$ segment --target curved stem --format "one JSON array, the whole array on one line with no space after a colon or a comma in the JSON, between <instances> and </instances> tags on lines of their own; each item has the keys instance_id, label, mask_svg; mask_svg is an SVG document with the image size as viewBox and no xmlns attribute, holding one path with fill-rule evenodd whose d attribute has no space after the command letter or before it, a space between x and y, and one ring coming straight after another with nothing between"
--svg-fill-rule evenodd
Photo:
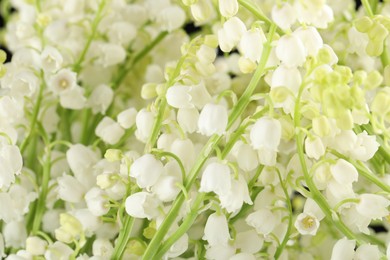
<instances>
[{"instance_id":1,"label":"curved stem","mask_svg":"<svg viewBox=\"0 0 390 260\"><path fill-rule=\"evenodd\" d=\"M124 224L122 229L123 233L121 231L114 249L114 252L111 257L112 260L122 259L123 254L131 237L131 233L132 227L134 223L134 218L129 215L128 216L127 212L124 220Z\"/></svg>"},{"instance_id":2,"label":"curved stem","mask_svg":"<svg viewBox=\"0 0 390 260\"><path fill-rule=\"evenodd\" d=\"M102 12L106 3L106 0L101 0L101 1L98 8L97 13L92 23L92 30L91 34L88 39L86 44L83 49L78 60L77 61L73 66L73 70L77 73L79 73L80 72L82 68L81 64L82 64L89 49L92 42L96 35L99 23L101 21L102 17Z\"/></svg>"},{"instance_id":3,"label":"curved stem","mask_svg":"<svg viewBox=\"0 0 390 260\"><path fill-rule=\"evenodd\" d=\"M168 31L163 31L149 44L136 55L129 64L122 66L118 73L116 77L113 81L111 85L114 90L118 88L126 76L138 62L139 61L144 57L157 45L168 35Z\"/></svg>"},{"instance_id":4,"label":"curved stem","mask_svg":"<svg viewBox=\"0 0 390 260\"><path fill-rule=\"evenodd\" d=\"M47 147L47 152L45 153L46 159L45 163L43 167L43 173L41 187L41 191L38 200L34 218L33 221L31 233L35 236L37 234L40 228L42 218L45 210L46 204L46 199L48 191L49 191L48 186L50 178L51 160L51 149Z\"/></svg>"},{"instance_id":5,"label":"curved stem","mask_svg":"<svg viewBox=\"0 0 390 260\"><path fill-rule=\"evenodd\" d=\"M368 0L362 0L361 2L368 16L373 17L374 15L373 10L372 12L371 6Z\"/></svg>"}]
</instances>

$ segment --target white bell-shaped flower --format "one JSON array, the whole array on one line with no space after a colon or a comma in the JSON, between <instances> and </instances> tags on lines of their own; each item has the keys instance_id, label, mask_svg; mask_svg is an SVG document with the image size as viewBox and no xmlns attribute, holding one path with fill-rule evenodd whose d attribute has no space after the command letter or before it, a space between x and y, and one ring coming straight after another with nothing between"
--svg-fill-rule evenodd
<instances>
[{"instance_id":1,"label":"white bell-shaped flower","mask_svg":"<svg viewBox=\"0 0 390 260\"><path fill-rule=\"evenodd\" d=\"M111 244L110 240L102 238L97 238L93 243L92 248L92 252L94 256L99 256L103 258L110 258L114 250L112 243Z\"/></svg>"},{"instance_id":2,"label":"white bell-shaped flower","mask_svg":"<svg viewBox=\"0 0 390 260\"><path fill-rule=\"evenodd\" d=\"M63 62L63 58L60 52L55 48L51 46L46 46L42 52L41 55L41 63L43 70L48 71L46 72L52 73L58 71L61 67Z\"/></svg>"},{"instance_id":3,"label":"white bell-shaped flower","mask_svg":"<svg viewBox=\"0 0 390 260\"><path fill-rule=\"evenodd\" d=\"M105 114L106 111L111 104L113 100L114 95L114 91L108 86L104 84L101 84L93 90L87 102L88 106L91 107L94 114L98 113Z\"/></svg>"},{"instance_id":4,"label":"white bell-shaped flower","mask_svg":"<svg viewBox=\"0 0 390 260\"><path fill-rule=\"evenodd\" d=\"M135 123L136 122L137 110L134 108L129 108L121 112L117 115L117 121L122 128L127 129L131 128Z\"/></svg>"},{"instance_id":5,"label":"white bell-shaped flower","mask_svg":"<svg viewBox=\"0 0 390 260\"><path fill-rule=\"evenodd\" d=\"M228 244L229 245L219 245L208 247L206 250L206 256L205 254L206 259L215 260L223 260L228 259L234 255L236 250L234 247Z\"/></svg>"},{"instance_id":6,"label":"white bell-shaped flower","mask_svg":"<svg viewBox=\"0 0 390 260\"><path fill-rule=\"evenodd\" d=\"M238 149L237 151L237 155L236 157L239 168L243 170L248 172L253 170L257 167L258 167L259 162L257 152L248 144L241 144Z\"/></svg>"},{"instance_id":7,"label":"white bell-shaped flower","mask_svg":"<svg viewBox=\"0 0 390 260\"><path fill-rule=\"evenodd\" d=\"M202 44L196 53L196 55L201 64L209 64L214 62L217 54L215 48L209 46L205 44Z\"/></svg>"},{"instance_id":8,"label":"white bell-shaped flower","mask_svg":"<svg viewBox=\"0 0 390 260\"><path fill-rule=\"evenodd\" d=\"M186 233L180 237L170 248L163 258L166 259L171 259L179 256L182 254L186 251L187 251L189 244L189 237L187 233Z\"/></svg>"},{"instance_id":9,"label":"white bell-shaped flower","mask_svg":"<svg viewBox=\"0 0 390 260\"><path fill-rule=\"evenodd\" d=\"M136 117L136 123L137 129L135 134L136 134L137 139L138 139L143 142L146 142L150 135L153 127L154 117L153 113L148 111L145 109L141 109L138 113Z\"/></svg>"},{"instance_id":10,"label":"white bell-shaped flower","mask_svg":"<svg viewBox=\"0 0 390 260\"><path fill-rule=\"evenodd\" d=\"M311 26L306 26L308 27L301 27L296 30L295 30L293 34L297 36L300 39L304 46L306 51L307 55L316 56L318 52L323 46L323 41L320 34L318 32L316 28Z\"/></svg>"},{"instance_id":11,"label":"white bell-shaped flower","mask_svg":"<svg viewBox=\"0 0 390 260\"><path fill-rule=\"evenodd\" d=\"M191 108L194 106L191 102L192 98L190 94L189 95L190 87L191 86L181 85L174 85L168 89L166 95L167 103L171 106L175 108Z\"/></svg>"},{"instance_id":12,"label":"white bell-shaped flower","mask_svg":"<svg viewBox=\"0 0 390 260\"><path fill-rule=\"evenodd\" d=\"M355 253L354 249L357 242L353 240L349 240L345 237L337 241L333 247L332 253L331 260L352 260L354 257L354 253Z\"/></svg>"},{"instance_id":13,"label":"white bell-shaped flower","mask_svg":"<svg viewBox=\"0 0 390 260\"><path fill-rule=\"evenodd\" d=\"M271 88L281 87L285 87L291 90L293 93L297 94L301 85L302 81L301 73L300 72L297 68L293 67L287 67L286 65L282 64L272 73L271 86Z\"/></svg>"},{"instance_id":14,"label":"white bell-shaped flower","mask_svg":"<svg viewBox=\"0 0 390 260\"><path fill-rule=\"evenodd\" d=\"M37 256L42 255L45 253L47 245L48 245L47 241L46 241L42 239L37 236L31 236L26 239L26 251L32 255Z\"/></svg>"},{"instance_id":15,"label":"white bell-shaped flower","mask_svg":"<svg viewBox=\"0 0 390 260\"><path fill-rule=\"evenodd\" d=\"M57 241L50 245L49 245L44 255L45 259L50 260L56 260L58 259L58 255L65 259L69 259L74 252L69 246L61 242Z\"/></svg>"},{"instance_id":16,"label":"white bell-shaped flower","mask_svg":"<svg viewBox=\"0 0 390 260\"><path fill-rule=\"evenodd\" d=\"M244 23L237 17L232 17L224 23L223 28L218 31L218 39L221 50L225 52L230 52L239 42L241 38L241 37L246 30L246 27Z\"/></svg>"},{"instance_id":17,"label":"white bell-shaped flower","mask_svg":"<svg viewBox=\"0 0 390 260\"><path fill-rule=\"evenodd\" d=\"M18 72L14 77L12 81L10 86L11 90L11 95L15 97L21 97L26 96L30 97L35 94L39 86L40 82L39 78L32 72L30 71L23 71L25 70Z\"/></svg>"},{"instance_id":18,"label":"white bell-shaped flower","mask_svg":"<svg viewBox=\"0 0 390 260\"><path fill-rule=\"evenodd\" d=\"M283 2L280 4L275 4L272 9L271 15L273 20L281 29L285 30L290 29L290 28L296 21L297 17L296 12L292 6L287 2Z\"/></svg>"},{"instance_id":19,"label":"white bell-shaped flower","mask_svg":"<svg viewBox=\"0 0 390 260\"><path fill-rule=\"evenodd\" d=\"M110 42L115 43L119 43L123 46L128 46L132 40L134 40L137 34L137 30L135 26L131 23L122 21L112 23L107 31L107 35Z\"/></svg>"},{"instance_id":20,"label":"white bell-shaped flower","mask_svg":"<svg viewBox=\"0 0 390 260\"><path fill-rule=\"evenodd\" d=\"M355 198L356 196L352 187L352 183L347 183L343 184L338 182L335 180L331 179L327 184L326 191L326 196L330 205L334 206L341 201L345 199L351 198Z\"/></svg>"},{"instance_id":21,"label":"white bell-shaped flower","mask_svg":"<svg viewBox=\"0 0 390 260\"><path fill-rule=\"evenodd\" d=\"M64 174L63 176L57 179L58 185L58 197L63 200L66 201L73 203L77 203L82 201L87 190L86 189L75 177L68 175Z\"/></svg>"},{"instance_id":22,"label":"white bell-shaped flower","mask_svg":"<svg viewBox=\"0 0 390 260\"><path fill-rule=\"evenodd\" d=\"M379 143L376 140L376 136L372 135L372 136L368 135L366 131L363 132L357 135L356 146L352 149L348 153L353 159L363 161L367 161L373 157L377 151L379 147Z\"/></svg>"},{"instance_id":23,"label":"white bell-shaped flower","mask_svg":"<svg viewBox=\"0 0 390 260\"><path fill-rule=\"evenodd\" d=\"M229 193L231 186L231 182L230 169L227 165L216 162L213 162L206 166L202 176L199 192L214 192L220 196Z\"/></svg>"},{"instance_id":24,"label":"white bell-shaped flower","mask_svg":"<svg viewBox=\"0 0 390 260\"><path fill-rule=\"evenodd\" d=\"M212 102L212 99L203 81L200 82L200 83L196 85L192 85L190 88L189 94L191 95L191 104L193 104L196 108L201 109L208 103Z\"/></svg>"},{"instance_id":25,"label":"white bell-shaped flower","mask_svg":"<svg viewBox=\"0 0 390 260\"><path fill-rule=\"evenodd\" d=\"M27 238L27 233L24 221L13 221L8 223L7 223L3 226L3 230L2 232L5 242L5 246L8 247L18 248L23 247Z\"/></svg>"},{"instance_id":26,"label":"white bell-shaped flower","mask_svg":"<svg viewBox=\"0 0 390 260\"><path fill-rule=\"evenodd\" d=\"M98 125L95 130L95 134L99 137L105 142L112 145L116 144L122 137L125 133L124 129L115 121L109 117L104 117L100 123Z\"/></svg>"},{"instance_id":27,"label":"white bell-shaped flower","mask_svg":"<svg viewBox=\"0 0 390 260\"><path fill-rule=\"evenodd\" d=\"M180 139L178 138L172 143L171 148L171 152L178 156L179 158L182 162L185 168L186 169L190 169L195 161L196 157L194 143L189 139Z\"/></svg>"},{"instance_id":28,"label":"white bell-shaped flower","mask_svg":"<svg viewBox=\"0 0 390 260\"><path fill-rule=\"evenodd\" d=\"M265 149L271 151L277 151L280 143L282 132L281 123L277 120L272 118L264 117L256 121L252 128L250 132L250 138L253 149Z\"/></svg>"},{"instance_id":29,"label":"white bell-shaped flower","mask_svg":"<svg viewBox=\"0 0 390 260\"><path fill-rule=\"evenodd\" d=\"M320 222L325 216L325 215L321 209L318 205L313 199L309 198L307 198L305 203L303 211L304 213L308 213L313 216L315 216Z\"/></svg>"},{"instance_id":30,"label":"white bell-shaped flower","mask_svg":"<svg viewBox=\"0 0 390 260\"><path fill-rule=\"evenodd\" d=\"M209 136L216 134L220 135L224 133L226 129L228 121L228 112L226 107L221 105L209 103L205 105L201 112L199 116L198 123L199 132L204 135Z\"/></svg>"},{"instance_id":31,"label":"white bell-shaped flower","mask_svg":"<svg viewBox=\"0 0 390 260\"><path fill-rule=\"evenodd\" d=\"M356 206L356 210L362 215L371 219L380 219L388 215L389 213L388 209L387 209L390 204L390 201L384 197L379 195L367 193L368 194L361 194L359 197L359 202Z\"/></svg>"},{"instance_id":32,"label":"white bell-shaped flower","mask_svg":"<svg viewBox=\"0 0 390 260\"><path fill-rule=\"evenodd\" d=\"M60 94L62 92L66 90L71 89L77 86L77 74L72 71L68 69L63 69L59 71L56 74L51 77L48 87L56 94Z\"/></svg>"},{"instance_id":33,"label":"white bell-shaped flower","mask_svg":"<svg viewBox=\"0 0 390 260\"><path fill-rule=\"evenodd\" d=\"M135 218L146 218L150 220L155 217L158 216L159 212L158 210L159 204L158 199L154 198L152 194L145 192L140 192L133 194L128 197L125 202L125 207L127 214Z\"/></svg>"},{"instance_id":34,"label":"white bell-shaped flower","mask_svg":"<svg viewBox=\"0 0 390 260\"><path fill-rule=\"evenodd\" d=\"M307 53L304 45L300 39L294 33L289 35L285 35L280 38L277 43L276 48L276 55L282 62L284 64L288 67L296 67L301 66L305 62Z\"/></svg>"},{"instance_id":35,"label":"white bell-shaped flower","mask_svg":"<svg viewBox=\"0 0 390 260\"><path fill-rule=\"evenodd\" d=\"M154 185L163 173L164 175L165 169L161 161L157 160L152 154L145 154L139 158L134 161L130 168L130 176L135 178L138 186L142 188L150 187Z\"/></svg>"},{"instance_id":36,"label":"white bell-shaped flower","mask_svg":"<svg viewBox=\"0 0 390 260\"><path fill-rule=\"evenodd\" d=\"M338 159L336 163L330 167L331 173L333 177L338 183L343 184L350 184L357 181L358 179L358 173L355 167L350 163L343 159Z\"/></svg>"},{"instance_id":37,"label":"white bell-shaped flower","mask_svg":"<svg viewBox=\"0 0 390 260\"><path fill-rule=\"evenodd\" d=\"M239 6L237 0L219 0L219 8L221 15L227 18L229 18L237 14Z\"/></svg>"},{"instance_id":38,"label":"white bell-shaped flower","mask_svg":"<svg viewBox=\"0 0 390 260\"><path fill-rule=\"evenodd\" d=\"M207 240L208 244L211 246L223 245L227 245L228 241L231 239L228 226L227 220L225 215L221 214L213 213L208 218L205 226L203 240Z\"/></svg>"},{"instance_id":39,"label":"white bell-shaped flower","mask_svg":"<svg viewBox=\"0 0 390 260\"><path fill-rule=\"evenodd\" d=\"M263 49L263 45L266 41L266 38L262 30L258 28L250 30L249 30L243 33L239 45L239 49L243 56L253 62L259 62L262 54Z\"/></svg>"},{"instance_id":40,"label":"white bell-shaped flower","mask_svg":"<svg viewBox=\"0 0 390 260\"><path fill-rule=\"evenodd\" d=\"M84 89L79 86L76 85L76 86L65 90L60 93L60 103L62 107L70 109L79 110L85 107L86 102L86 98L84 96Z\"/></svg>"},{"instance_id":41,"label":"white bell-shaped flower","mask_svg":"<svg viewBox=\"0 0 390 260\"><path fill-rule=\"evenodd\" d=\"M99 51L99 55L97 60L96 61L97 64L102 66L104 67L108 67L116 65L124 61L126 57L126 52L124 48L120 45L116 43L112 43L100 42L96 46Z\"/></svg>"},{"instance_id":42,"label":"white bell-shaped flower","mask_svg":"<svg viewBox=\"0 0 390 260\"><path fill-rule=\"evenodd\" d=\"M239 176L238 180L233 179L231 182L231 188L229 192L225 194L220 195L219 198L221 203L221 207L226 209L228 213L232 213L236 212L241 209L242 206L244 202L251 205L253 203L251 199L249 194L248 185L244 178L240 175Z\"/></svg>"},{"instance_id":43,"label":"white bell-shaped flower","mask_svg":"<svg viewBox=\"0 0 390 260\"><path fill-rule=\"evenodd\" d=\"M166 176L161 176L156 183L157 184L154 184L152 188L152 192L155 194L158 199L164 202L168 202L174 200L179 193L180 189L177 185L178 182L179 184L179 180L174 176L164 175Z\"/></svg>"},{"instance_id":44,"label":"white bell-shaped flower","mask_svg":"<svg viewBox=\"0 0 390 260\"><path fill-rule=\"evenodd\" d=\"M182 8L181 8L177 5L171 5L165 8L164 8L157 14L156 21L159 25L162 30L167 30L165 31L171 32L181 27L184 23L186 19L186 15Z\"/></svg>"},{"instance_id":45,"label":"white bell-shaped flower","mask_svg":"<svg viewBox=\"0 0 390 260\"><path fill-rule=\"evenodd\" d=\"M87 204L87 206L91 213L95 216L101 216L105 214L109 211L109 207L105 205L109 202L108 201L107 196L104 191L98 188L94 187L85 194L85 200Z\"/></svg>"},{"instance_id":46,"label":"white bell-shaped flower","mask_svg":"<svg viewBox=\"0 0 390 260\"><path fill-rule=\"evenodd\" d=\"M254 254L258 252L262 249L264 243L264 239L253 229L237 233L235 242L235 246L243 252L248 253Z\"/></svg>"},{"instance_id":47,"label":"white bell-shaped flower","mask_svg":"<svg viewBox=\"0 0 390 260\"><path fill-rule=\"evenodd\" d=\"M305 235L310 235L314 236L316 234L320 224L319 220L314 216L310 214L306 213L302 213L298 215L294 225L300 234Z\"/></svg>"},{"instance_id":48,"label":"white bell-shaped flower","mask_svg":"<svg viewBox=\"0 0 390 260\"><path fill-rule=\"evenodd\" d=\"M199 113L197 109L195 108L190 108L186 109L179 109L177 113L177 121L182 129L184 131L188 133L193 133L197 131L197 123L199 119Z\"/></svg>"},{"instance_id":49,"label":"white bell-shaped flower","mask_svg":"<svg viewBox=\"0 0 390 260\"><path fill-rule=\"evenodd\" d=\"M207 0L197 0L199 1L195 1L195 3L191 5L191 13L195 21L199 24L204 24L213 19L216 17L216 12L214 7L211 1Z\"/></svg>"},{"instance_id":50,"label":"white bell-shaped flower","mask_svg":"<svg viewBox=\"0 0 390 260\"><path fill-rule=\"evenodd\" d=\"M66 153L66 158L70 168L74 174L77 180L78 180L86 186L87 183L90 183L91 179L92 171L92 167L97 163L99 159L99 155L92 150L92 149L81 144L75 144L70 147ZM96 180L94 176L92 176L92 181L94 184Z\"/></svg>"},{"instance_id":51,"label":"white bell-shaped flower","mask_svg":"<svg viewBox=\"0 0 390 260\"><path fill-rule=\"evenodd\" d=\"M313 158L317 160L322 156L325 154L325 148L321 138L317 137L314 137L314 139L312 139L309 137L305 139L305 148L306 154L309 158Z\"/></svg>"},{"instance_id":52,"label":"white bell-shaped flower","mask_svg":"<svg viewBox=\"0 0 390 260\"><path fill-rule=\"evenodd\" d=\"M268 209L263 208L263 209L258 210L248 215L246 219L246 223L250 226L254 227L258 233L265 235L267 235L271 233L274 229L280 222L278 218Z\"/></svg>"},{"instance_id":53,"label":"white bell-shaped flower","mask_svg":"<svg viewBox=\"0 0 390 260\"><path fill-rule=\"evenodd\" d=\"M6 188L10 187L8 186L15 181L15 175L20 175L23 165L23 161L22 156L18 147L14 145L0 145L0 189Z\"/></svg>"},{"instance_id":54,"label":"white bell-shaped flower","mask_svg":"<svg viewBox=\"0 0 390 260\"><path fill-rule=\"evenodd\" d=\"M377 245L365 244L363 244L357 248L354 257L354 259L358 260L363 259L361 260L368 259L376 260L383 259L382 254Z\"/></svg>"}]
</instances>

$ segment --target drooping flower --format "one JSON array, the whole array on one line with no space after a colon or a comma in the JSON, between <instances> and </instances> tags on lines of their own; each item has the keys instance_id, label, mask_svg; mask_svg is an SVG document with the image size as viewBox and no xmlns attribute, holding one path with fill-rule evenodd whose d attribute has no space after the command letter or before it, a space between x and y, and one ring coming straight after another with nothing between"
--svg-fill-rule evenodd
<instances>
[{"instance_id":1,"label":"drooping flower","mask_svg":"<svg viewBox=\"0 0 390 260\"><path fill-rule=\"evenodd\" d=\"M165 171L164 167L161 161L157 160L152 154L145 154L139 158L134 161L130 168L130 176L135 178L138 186L141 188L150 187L156 183L158 179Z\"/></svg>"},{"instance_id":2,"label":"drooping flower","mask_svg":"<svg viewBox=\"0 0 390 260\"><path fill-rule=\"evenodd\" d=\"M208 218L205 226L203 240L207 240L208 244L211 246L220 246L218 245L226 246L231 238L230 235L227 220L225 215L221 214L213 213Z\"/></svg>"},{"instance_id":3,"label":"drooping flower","mask_svg":"<svg viewBox=\"0 0 390 260\"><path fill-rule=\"evenodd\" d=\"M206 104L202 110L199 116L198 123L199 132L204 135L209 136L216 134L220 135L224 133L226 129L228 121L228 113L226 107L221 105L213 104Z\"/></svg>"}]
</instances>

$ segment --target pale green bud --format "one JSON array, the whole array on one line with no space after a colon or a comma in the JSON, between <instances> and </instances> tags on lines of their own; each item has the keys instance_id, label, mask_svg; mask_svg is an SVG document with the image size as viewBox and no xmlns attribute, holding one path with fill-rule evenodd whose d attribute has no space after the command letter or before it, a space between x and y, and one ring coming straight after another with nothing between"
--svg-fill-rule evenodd
<instances>
[{"instance_id":1,"label":"pale green bud","mask_svg":"<svg viewBox=\"0 0 390 260\"><path fill-rule=\"evenodd\" d=\"M384 69L384 83L387 87L388 86L390 85L390 65L387 65Z\"/></svg>"},{"instance_id":2,"label":"pale green bud","mask_svg":"<svg viewBox=\"0 0 390 260\"><path fill-rule=\"evenodd\" d=\"M317 58L319 63L320 62L322 64L327 64L331 62L332 60L332 56L328 49L326 48L321 48L318 53Z\"/></svg>"},{"instance_id":3,"label":"pale green bud","mask_svg":"<svg viewBox=\"0 0 390 260\"><path fill-rule=\"evenodd\" d=\"M4 76L5 75L7 71L5 66L2 64L0 64L0 78Z\"/></svg>"},{"instance_id":4,"label":"pale green bud","mask_svg":"<svg viewBox=\"0 0 390 260\"><path fill-rule=\"evenodd\" d=\"M206 35L204 40L204 44L212 48L217 48L218 46L218 39L216 35Z\"/></svg>"},{"instance_id":5,"label":"pale green bud","mask_svg":"<svg viewBox=\"0 0 390 260\"><path fill-rule=\"evenodd\" d=\"M323 137L329 135L330 131L330 126L328 118L326 116L320 115L322 116L317 117L312 120L312 128L315 134L319 136L319 137Z\"/></svg>"},{"instance_id":6,"label":"pale green bud","mask_svg":"<svg viewBox=\"0 0 390 260\"><path fill-rule=\"evenodd\" d=\"M366 48L366 52L368 55L376 57L381 55L383 51L383 41L369 41Z\"/></svg>"},{"instance_id":7,"label":"pale green bud","mask_svg":"<svg viewBox=\"0 0 390 260\"><path fill-rule=\"evenodd\" d=\"M154 83L147 83L142 86L141 95L141 97L144 99L151 99L156 97L157 95L156 86L158 85Z\"/></svg>"},{"instance_id":8,"label":"pale green bud","mask_svg":"<svg viewBox=\"0 0 390 260\"><path fill-rule=\"evenodd\" d=\"M377 93L371 105L371 111L376 114L385 116L386 114L390 112L390 88L388 87L385 88Z\"/></svg>"},{"instance_id":9,"label":"pale green bud","mask_svg":"<svg viewBox=\"0 0 390 260\"><path fill-rule=\"evenodd\" d=\"M357 85L360 85L364 83L367 77L367 72L363 70L360 70L355 72L354 71L353 80Z\"/></svg>"},{"instance_id":10,"label":"pale green bud","mask_svg":"<svg viewBox=\"0 0 390 260\"><path fill-rule=\"evenodd\" d=\"M341 129L344 130L349 130L353 128L353 119L352 114L350 110L344 110L343 112L339 113L339 115L336 121L337 126Z\"/></svg>"},{"instance_id":11,"label":"pale green bud","mask_svg":"<svg viewBox=\"0 0 390 260\"><path fill-rule=\"evenodd\" d=\"M122 151L118 149L109 149L105 151L104 158L108 160L110 162L120 161L122 158Z\"/></svg>"},{"instance_id":12,"label":"pale green bud","mask_svg":"<svg viewBox=\"0 0 390 260\"><path fill-rule=\"evenodd\" d=\"M304 117L308 119L312 119L318 116L319 114L319 110L316 104L314 103L309 103L302 106L300 111L303 117Z\"/></svg>"},{"instance_id":13,"label":"pale green bud","mask_svg":"<svg viewBox=\"0 0 390 260\"><path fill-rule=\"evenodd\" d=\"M7 55L5 51L1 49L0 50L0 64L4 63L6 61Z\"/></svg>"},{"instance_id":14,"label":"pale green bud","mask_svg":"<svg viewBox=\"0 0 390 260\"><path fill-rule=\"evenodd\" d=\"M197 0L182 0L182 3L187 6L190 6L197 3L199 1Z\"/></svg>"},{"instance_id":15,"label":"pale green bud","mask_svg":"<svg viewBox=\"0 0 390 260\"><path fill-rule=\"evenodd\" d=\"M61 228L66 232L72 236L74 237L79 236L82 232L82 225L79 221L78 219L71 215L66 213L62 213L60 216L60 220Z\"/></svg>"},{"instance_id":16,"label":"pale green bud","mask_svg":"<svg viewBox=\"0 0 390 260\"><path fill-rule=\"evenodd\" d=\"M365 94L363 90L359 87L356 86L352 87L350 93L351 99L353 103L353 107L361 109L361 108L365 107L366 104L365 99Z\"/></svg>"},{"instance_id":17,"label":"pale green bud","mask_svg":"<svg viewBox=\"0 0 390 260\"><path fill-rule=\"evenodd\" d=\"M389 33L385 26L379 23L374 23L374 25L367 33L369 37L372 41L376 41L383 42L386 38Z\"/></svg>"},{"instance_id":18,"label":"pale green bud","mask_svg":"<svg viewBox=\"0 0 390 260\"><path fill-rule=\"evenodd\" d=\"M136 240L132 240L128 243L126 253L132 254L138 256L142 256L144 254L145 250L145 246L140 241Z\"/></svg>"},{"instance_id":19,"label":"pale green bud","mask_svg":"<svg viewBox=\"0 0 390 260\"><path fill-rule=\"evenodd\" d=\"M351 68L350 68L346 66L335 66L335 71L339 74L341 82L345 84L348 84L351 79L352 79L353 75Z\"/></svg>"},{"instance_id":20,"label":"pale green bud","mask_svg":"<svg viewBox=\"0 0 390 260\"><path fill-rule=\"evenodd\" d=\"M366 80L365 79L364 85L365 89L370 90L374 89L378 87L382 84L383 80L383 77L378 71L374 70L369 73Z\"/></svg>"},{"instance_id":21,"label":"pale green bud","mask_svg":"<svg viewBox=\"0 0 390 260\"><path fill-rule=\"evenodd\" d=\"M239 65L238 63L241 72L245 74L248 74L253 72L256 68L256 63L255 63L249 59L248 59L244 57L240 57L239 61Z\"/></svg>"},{"instance_id":22,"label":"pale green bud","mask_svg":"<svg viewBox=\"0 0 390 260\"><path fill-rule=\"evenodd\" d=\"M369 31L373 25L374 24L372 20L368 17L367 16L360 18L354 21L354 25L357 30L362 33L365 33Z\"/></svg>"},{"instance_id":23,"label":"pale green bud","mask_svg":"<svg viewBox=\"0 0 390 260\"><path fill-rule=\"evenodd\" d=\"M98 175L96 178L96 182L97 186L101 188L102 189L107 189L113 186L116 182L112 177L114 175L110 174L105 173Z\"/></svg>"}]
</instances>

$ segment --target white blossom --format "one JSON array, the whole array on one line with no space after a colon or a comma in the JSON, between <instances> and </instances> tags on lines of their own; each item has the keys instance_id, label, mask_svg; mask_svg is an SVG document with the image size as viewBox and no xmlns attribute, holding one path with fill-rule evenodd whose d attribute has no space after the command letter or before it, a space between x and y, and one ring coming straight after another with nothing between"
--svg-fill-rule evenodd
<instances>
[{"instance_id":1,"label":"white blossom","mask_svg":"<svg viewBox=\"0 0 390 260\"><path fill-rule=\"evenodd\" d=\"M276 55L281 61L284 64L288 67L297 67L303 65L306 59L307 51L303 43L299 37L294 34L289 35L285 35L280 38L277 43L276 48Z\"/></svg>"},{"instance_id":2,"label":"white blossom","mask_svg":"<svg viewBox=\"0 0 390 260\"><path fill-rule=\"evenodd\" d=\"M282 2L284 3L274 5L272 9L272 18L275 23L281 28L285 30L289 29L295 22L297 18L297 16L296 12L292 6L287 2Z\"/></svg>"},{"instance_id":3,"label":"white blossom","mask_svg":"<svg viewBox=\"0 0 390 260\"><path fill-rule=\"evenodd\" d=\"M199 116L198 123L199 132L204 135L209 136L216 134L222 134L225 132L228 122L228 113L226 107L221 105L211 104L206 104L202 110Z\"/></svg>"},{"instance_id":4,"label":"white blossom","mask_svg":"<svg viewBox=\"0 0 390 260\"><path fill-rule=\"evenodd\" d=\"M128 214L133 217L138 218L146 218L150 220L158 215L158 208L159 204L157 199L153 197L154 196L149 193L145 192L139 192L131 195L126 199L125 206L127 214Z\"/></svg>"},{"instance_id":5,"label":"white blossom","mask_svg":"<svg viewBox=\"0 0 390 260\"><path fill-rule=\"evenodd\" d=\"M98 125L95 130L95 134L99 137L105 142L112 145L118 143L121 138L125 133L124 129L120 126L121 125L109 117L105 116L102 120Z\"/></svg>"},{"instance_id":6,"label":"white blossom","mask_svg":"<svg viewBox=\"0 0 390 260\"><path fill-rule=\"evenodd\" d=\"M151 187L156 183L160 176L164 174L165 170L163 164L152 155L150 154L145 154L133 162L130 169L130 176L136 178L137 184L140 188Z\"/></svg>"},{"instance_id":7,"label":"white blossom","mask_svg":"<svg viewBox=\"0 0 390 260\"><path fill-rule=\"evenodd\" d=\"M208 244L211 246L216 246L221 245L226 246L229 240L231 239L228 226L227 220L225 215L221 214L213 213L208 218L205 226L203 240L207 240Z\"/></svg>"},{"instance_id":8,"label":"white blossom","mask_svg":"<svg viewBox=\"0 0 390 260\"><path fill-rule=\"evenodd\" d=\"M207 165L202 175L202 177L199 192L213 192L221 196L222 195L226 194L230 191L231 187L231 183L230 170L228 166L217 162L213 162Z\"/></svg>"}]
</instances>

